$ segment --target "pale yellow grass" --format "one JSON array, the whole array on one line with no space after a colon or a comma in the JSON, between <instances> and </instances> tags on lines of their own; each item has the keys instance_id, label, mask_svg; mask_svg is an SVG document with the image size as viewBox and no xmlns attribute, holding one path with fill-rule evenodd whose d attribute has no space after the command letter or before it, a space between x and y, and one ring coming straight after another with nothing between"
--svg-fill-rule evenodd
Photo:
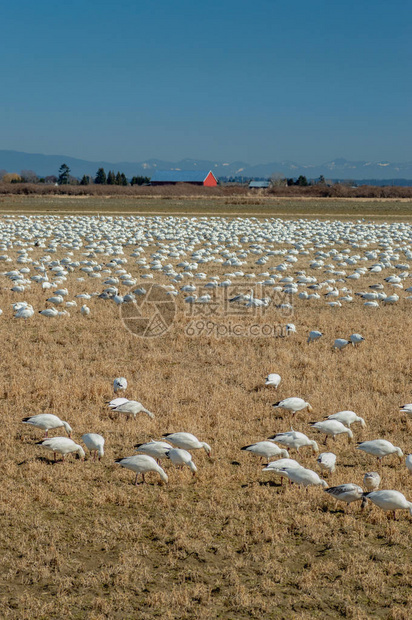
<instances>
[{"instance_id":1,"label":"pale yellow grass","mask_svg":"<svg viewBox=\"0 0 412 620\"><path fill-rule=\"evenodd\" d=\"M409 619L412 601L411 520L405 511L394 522L372 505L362 515L358 502L348 510L317 488L306 490L283 485L264 471L258 458L240 451L241 446L290 428L290 419L271 406L276 400L297 395L312 403L313 414L301 413L292 424L320 442L324 439L307 425L339 410L352 409L367 420L367 429L352 426L356 440L386 438L410 453L412 423L397 411L400 405L411 400L411 307L407 301L375 311L366 309L358 298L353 305L336 309L297 300L294 316L285 320L275 308L249 321L274 324L294 321L299 332L287 338L189 338L184 335L184 304L178 299L179 314L171 331L156 340L140 339L125 331L114 303L90 300L91 317L81 317L78 306L69 319L47 321L38 314L26 323L12 319L10 303L22 297L41 310L46 294L35 290L19 297L3 290L0 323L2 338L1 513L0 547L2 560L1 616L8 619L164 619L329 618L333 617ZM180 430L190 431L213 447L211 461L202 450L193 453L200 474L194 479L188 470L179 471L164 462L170 484L159 486L157 475L148 475L148 484L133 487L134 474L115 465L114 459L133 454L133 444ZM52 464L51 455L34 443L42 438L41 431L19 423L24 416L51 411L72 425L76 441L86 432L98 432L106 437L106 454L100 463L68 457L65 463ZM338 454L338 468L329 479L332 485L348 482L361 483L364 472L377 469L376 461L340 437L328 447ZM131 422L110 413L104 403L112 397L112 379L123 374L130 384L125 396L139 400L157 416L153 421L143 414ZM412 478L394 457L388 457L383 466L383 488L399 489L412 500ZM366 338L361 347L332 352L334 338L347 336L356 331ZM267 372L279 372L283 379L277 391L262 386ZM72 281L70 292L101 290L102 283ZM308 330L319 329L326 335L318 343L306 345ZM303 448L299 457L305 465L316 470L316 458ZM362 288L376 281L376 277L362 280Z\"/></svg>"}]
</instances>

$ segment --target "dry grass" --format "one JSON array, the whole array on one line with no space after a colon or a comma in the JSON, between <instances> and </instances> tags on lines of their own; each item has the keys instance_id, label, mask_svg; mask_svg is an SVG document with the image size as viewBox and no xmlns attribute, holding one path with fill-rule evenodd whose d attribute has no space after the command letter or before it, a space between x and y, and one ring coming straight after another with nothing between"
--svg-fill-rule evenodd
<instances>
[{"instance_id":1,"label":"dry grass","mask_svg":"<svg viewBox=\"0 0 412 620\"><path fill-rule=\"evenodd\" d=\"M290 218L303 217L334 218L358 218L398 220L409 221L412 216L412 199L389 199L315 198L295 197L289 198L260 195L251 192L241 195L207 195L203 194L187 196L154 195L118 196L55 196L33 196L12 195L0 197L0 214L79 214L90 215L98 213L102 214L147 215L191 215L200 216L205 215L275 217Z\"/></svg>"},{"instance_id":2,"label":"dry grass","mask_svg":"<svg viewBox=\"0 0 412 620\"><path fill-rule=\"evenodd\" d=\"M339 617L409 619L412 602L411 520L405 511L393 522L374 506L361 515L358 503L349 512L318 488L305 490L281 485L262 469L258 458L240 451L241 446L289 428L290 422L270 406L276 400L297 394L313 404L313 422L339 410L352 409L367 420L367 429L353 428L356 439L386 438L411 453L411 423L397 413L399 405L411 401L411 348L412 318L408 302L368 311L357 298L353 305L336 309L297 300L293 320L299 332L287 338L189 338L184 335L183 303L179 300L179 315L170 333L152 341L136 338L123 328L115 304L91 299L91 316L49 321L38 315L25 324L12 319L10 303L22 297L39 309L47 295L34 289L21 297L2 291L1 400L2 404L1 515L0 549L2 560L0 603L4 619L166 619L335 618ZM166 465L170 484L160 487L157 476L148 476L149 484L133 487L133 474L116 466L113 459L133 454L133 444L179 430L189 430L212 446L212 460L202 451L193 453L199 472L197 478ZM102 433L106 439L106 455L100 463L72 458L54 464L36 443L42 433L19 422L24 416L51 411L70 423L77 441L85 431ZM332 449L338 454L338 467L330 483L361 482L364 472L377 468L375 461L339 437ZM112 379L121 374L129 379L128 397L140 400L157 418L139 417L134 423L109 414L104 403L112 396ZM383 488L396 488L412 499L412 478L389 457L383 468ZM334 339L357 331L367 339L359 349L348 348L339 353L330 350ZM277 391L262 387L265 375L273 371L281 373L282 383ZM83 285L74 277L68 281L70 292L102 290L96 282ZM276 324L286 322L273 308L264 316L249 321ZM326 337L310 346L306 344L307 332L314 328L322 330ZM321 442L308 426L308 414L301 414L294 425ZM302 450L302 463L316 470L315 457ZM362 288L378 279L361 279ZM128 269L137 270L129 260Z\"/></svg>"}]
</instances>

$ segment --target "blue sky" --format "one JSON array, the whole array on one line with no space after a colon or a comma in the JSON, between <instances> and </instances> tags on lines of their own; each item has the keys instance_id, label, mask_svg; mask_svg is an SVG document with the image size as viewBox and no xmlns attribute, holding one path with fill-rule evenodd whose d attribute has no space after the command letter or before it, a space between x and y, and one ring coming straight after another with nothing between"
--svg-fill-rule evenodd
<instances>
[{"instance_id":1,"label":"blue sky","mask_svg":"<svg viewBox=\"0 0 412 620\"><path fill-rule=\"evenodd\" d=\"M411 4L406 0L383 1L357 0L254 0L210 0L206 3L184 0L121 0L117 2L77 0L67 3L25 0L2 7L0 49L3 61L0 70L0 148L48 154L63 154L91 160L140 161L154 157L174 161L185 157L254 163L288 160L315 164L339 157L355 160L386 160L404 162L412 160Z\"/></svg>"}]
</instances>

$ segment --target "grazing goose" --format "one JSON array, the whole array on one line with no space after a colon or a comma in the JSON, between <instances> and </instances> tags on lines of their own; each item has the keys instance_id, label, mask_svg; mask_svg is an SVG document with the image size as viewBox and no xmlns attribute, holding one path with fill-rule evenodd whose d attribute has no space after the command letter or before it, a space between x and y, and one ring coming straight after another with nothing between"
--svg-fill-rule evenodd
<instances>
[{"instance_id":1,"label":"grazing goose","mask_svg":"<svg viewBox=\"0 0 412 620\"><path fill-rule=\"evenodd\" d=\"M355 333L351 335L349 339L353 346L355 346L359 344L365 340L363 336L360 334Z\"/></svg>"},{"instance_id":2,"label":"grazing goose","mask_svg":"<svg viewBox=\"0 0 412 620\"><path fill-rule=\"evenodd\" d=\"M412 416L412 403L408 404L406 404L400 407L400 411Z\"/></svg>"},{"instance_id":3,"label":"grazing goose","mask_svg":"<svg viewBox=\"0 0 412 620\"><path fill-rule=\"evenodd\" d=\"M283 467L282 470L289 479L300 486L309 487L307 486L316 485L314 486L320 485L327 489L327 484L324 480L320 478L318 474L312 470L301 467L297 468Z\"/></svg>"},{"instance_id":4,"label":"grazing goose","mask_svg":"<svg viewBox=\"0 0 412 620\"><path fill-rule=\"evenodd\" d=\"M29 424L38 428L45 430L45 438L47 438L49 430L57 428L64 427L67 433L69 438L71 437L72 429L68 423L59 419L56 415L52 414L39 414L31 417L27 417L22 420L23 423Z\"/></svg>"},{"instance_id":5,"label":"grazing goose","mask_svg":"<svg viewBox=\"0 0 412 620\"><path fill-rule=\"evenodd\" d=\"M55 308L46 308L38 313L47 318L54 318L58 316L59 314L58 310Z\"/></svg>"},{"instance_id":6,"label":"grazing goose","mask_svg":"<svg viewBox=\"0 0 412 620\"><path fill-rule=\"evenodd\" d=\"M156 463L155 459L150 456L141 454L143 455L136 455L124 458L118 459L114 461L123 467L136 473L135 485L137 485L138 474L142 474L142 481L145 482L145 474L148 472L153 471L158 473L163 481L167 483L168 481L168 476L160 466Z\"/></svg>"},{"instance_id":7,"label":"grazing goose","mask_svg":"<svg viewBox=\"0 0 412 620\"><path fill-rule=\"evenodd\" d=\"M173 446L166 442L160 441L152 441L144 443L138 444L134 446L137 452L148 455L156 459L157 461L167 456L167 452L171 450Z\"/></svg>"},{"instance_id":8,"label":"grazing goose","mask_svg":"<svg viewBox=\"0 0 412 620\"><path fill-rule=\"evenodd\" d=\"M263 471L268 471L276 474L277 475L281 476L281 484L283 484L283 477L288 477L282 468L289 468L287 469L296 468L300 468L302 467L296 460L288 458L285 458L273 461L263 468Z\"/></svg>"},{"instance_id":9,"label":"grazing goose","mask_svg":"<svg viewBox=\"0 0 412 620\"><path fill-rule=\"evenodd\" d=\"M278 387L281 381L281 377L280 375L275 373L271 373L266 377L265 381L265 385L268 386L272 386L276 388Z\"/></svg>"},{"instance_id":10,"label":"grazing goose","mask_svg":"<svg viewBox=\"0 0 412 620\"><path fill-rule=\"evenodd\" d=\"M58 453L62 455L63 462L66 455L73 452L78 453L80 459L84 460L85 453L82 447L69 438L63 437L55 437L53 438L48 438L36 443L36 445L40 445L46 449L54 453L54 460L57 460L56 454Z\"/></svg>"},{"instance_id":11,"label":"grazing goose","mask_svg":"<svg viewBox=\"0 0 412 620\"><path fill-rule=\"evenodd\" d=\"M315 341L319 339L323 336L323 333L319 331L315 330L311 330L308 337L307 343L310 343Z\"/></svg>"},{"instance_id":12,"label":"grazing goose","mask_svg":"<svg viewBox=\"0 0 412 620\"><path fill-rule=\"evenodd\" d=\"M172 448L165 454L172 462L175 466L180 467L187 465L192 472L193 476L197 473L197 469L192 459L192 456L187 450L178 448Z\"/></svg>"},{"instance_id":13,"label":"grazing goose","mask_svg":"<svg viewBox=\"0 0 412 620\"><path fill-rule=\"evenodd\" d=\"M333 349L340 350L341 350L346 347L349 343L349 341L345 339L339 338L334 341Z\"/></svg>"},{"instance_id":14,"label":"grazing goose","mask_svg":"<svg viewBox=\"0 0 412 620\"><path fill-rule=\"evenodd\" d=\"M392 454L396 454L401 461L403 454L402 450L398 447L395 447L393 444L386 440L380 439L376 439L378 440L373 440L362 442L357 445L357 449L361 450L367 453L377 457L380 464L383 457Z\"/></svg>"},{"instance_id":15,"label":"grazing goose","mask_svg":"<svg viewBox=\"0 0 412 620\"><path fill-rule=\"evenodd\" d=\"M115 409L115 408L128 402L129 402L129 399L123 397L120 397L113 399L107 403L110 409Z\"/></svg>"},{"instance_id":16,"label":"grazing goose","mask_svg":"<svg viewBox=\"0 0 412 620\"><path fill-rule=\"evenodd\" d=\"M211 448L208 444L204 442L200 442L194 435L186 432L176 432L178 433L166 434L162 436L168 440L168 441L178 448L186 450L201 449L202 447L210 458L211 452Z\"/></svg>"},{"instance_id":17,"label":"grazing goose","mask_svg":"<svg viewBox=\"0 0 412 620\"><path fill-rule=\"evenodd\" d=\"M406 459L405 463L408 470L411 475L412 473L412 454L409 454L406 458Z\"/></svg>"},{"instance_id":18,"label":"grazing goose","mask_svg":"<svg viewBox=\"0 0 412 620\"><path fill-rule=\"evenodd\" d=\"M335 471L336 463L336 458L337 458L335 454L331 452L324 452L319 455L317 459L317 464L318 462L322 471L327 471L328 473L332 473Z\"/></svg>"},{"instance_id":19,"label":"grazing goose","mask_svg":"<svg viewBox=\"0 0 412 620\"><path fill-rule=\"evenodd\" d=\"M368 472L364 474L363 483L368 492L374 491L378 489L381 481L381 479L380 475L376 472Z\"/></svg>"},{"instance_id":20,"label":"grazing goose","mask_svg":"<svg viewBox=\"0 0 412 620\"><path fill-rule=\"evenodd\" d=\"M91 311L90 312L90 308L86 305L84 305L86 304L82 305L80 311L83 316L89 316Z\"/></svg>"},{"instance_id":21,"label":"grazing goose","mask_svg":"<svg viewBox=\"0 0 412 620\"><path fill-rule=\"evenodd\" d=\"M101 435L93 433L87 433L82 436L82 440L90 452L94 454L93 460L96 460L97 455L99 462L104 455L104 446L105 440Z\"/></svg>"},{"instance_id":22,"label":"grazing goose","mask_svg":"<svg viewBox=\"0 0 412 620\"><path fill-rule=\"evenodd\" d=\"M128 417L132 417L136 420L136 415L142 412L147 414L152 419L155 417L153 413L146 409L140 402L131 400L126 400L128 401L124 403L112 408L113 411L125 414Z\"/></svg>"},{"instance_id":23,"label":"grazing goose","mask_svg":"<svg viewBox=\"0 0 412 620\"><path fill-rule=\"evenodd\" d=\"M366 493L364 495L363 506L368 498L370 500L376 505L384 511L393 511L393 517L396 518L395 511L399 509L408 509L412 516L412 503L407 500L403 494L395 490L382 490Z\"/></svg>"},{"instance_id":24,"label":"grazing goose","mask_svg":"<svg viewBox=\"0 0 412 620\"><path fill-rule=\"evenodd\" d=\"M366 424L363 418L359 417L354 411L345 410L328 416L327 420L336 420L348 427L350 427L352 423L359 422L364 429Z\"/></svg>"},{"instance_id":25,"label":"grazing goose","mask_svg":"<svg viewBox=\"0 0 412 620\"><path fill-rule=\"evenodd\" d=\"M361 500L363 497L363 489L359 486L353 483L349 483L325 489L325 492L329 494L339 501L343 501L349 504L355 501Z\"/></svg>"},{"instance_id":26,"label":"grazing goose","mask_svg":"<svg viewBox=\"0 0 412 620\"><path fill-rule=\"evenodd\" d=\"M269 459L275 456L280 456L284 458L288 458L289 456L287 450L279 448L273 441L262 441L254 444L248 445L241 448L241 450L245 450L251 452L256 455L266 459L269 464Z\"/></svg>"},{"instance_id":27,"label":"grazing goose","mask_svg":"<svg viewBox=\"0 0 412 620\"><path fill-rule=\"evenodd\" d=\"M335 437L340 434L348 434L348 441L351 441L353 439L353 435L352 431L339 421L335 420L326 420L321 422L317 422L311 425L313 429L314 428L326 435L325 440L325 445L327 444L327 440L330 435L335 441Z\"/></svg>"},{"instance_id":28,"label":"grazing goose","mask_svg":"<svg viewBox=\"0 0 412 620\"><path fill-rule=\"evenodd\" d=\"M274 402L273 407L283 409L287 411L290 411L293 416L297 412L307 408L310 413L313 410L310 404L302 399L298 397L291 397L275 403Z\"/></svg>"},{"instance_id":29,"label":"grazing goose","mask_svg":"<svg viewBox=\"0 0 412 620\"><path fill-rule=\"evenodd\" d=\"M303 433L300 432L292 430L284 433L280 433L273 436L269 438L277 443L284 445L289 448L292 448L299 452L300 447L311 446L314 453L319 452L319 448L315 440L311 440Z\"/></svg>"},{"instance_id":30,"label":"grazing goose","mask_svg":"<svg viewBox=\"0 0 412 620\"><path fill-rule=\"evenodd\" d=\"M113 386L114 392L116 393L119 391L123 391L127 389L127 379L124 377L119 377L114 379Z\"/></svg>"}]
</instances>

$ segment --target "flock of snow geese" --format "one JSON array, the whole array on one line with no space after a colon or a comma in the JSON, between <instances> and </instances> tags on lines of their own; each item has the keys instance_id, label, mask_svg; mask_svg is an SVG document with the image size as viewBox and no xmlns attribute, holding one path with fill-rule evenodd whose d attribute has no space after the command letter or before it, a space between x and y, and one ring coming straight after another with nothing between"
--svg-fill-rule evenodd
<instances>
[{"instance_id":1,"label":"flock of snow geese","mask_svg":"<svg viewBox=\"0 0 412 620\"><path fill-rule=\"evenodd\" d=\"M412 291L409 262L412 258L412 227L400 222L378 224L364 221L306 220L285 221L278 218L121 216L51 216L1 216L0 221L0 263L14 265L1 273L3 285L13 296L12 317L30 322L37 315L50 319L92 315L96 303L109 302L118 305L136 302L152 281L161 284L171 297L189 304L209 304L221 289L234 290L228 302L255 308L293 309L295 304L326 304L335 310L357 302L380 312L381 308L411 303ZM381 481L378 472L367 472L363 480L366 491L352 483L331 487L314 471L304 468L287 453L307 446L317 453L317 442L292 428L289 432L277 434L269 439L243 448L268 460L264 469L302 486L321 485L332 496L347 503L370 500L385 510L408 509L412 515L412 503L396 490L378 490ZM210 447L189 433L179 432L135 447L138 454L116 461L123 467L143 476L149 471L156 471L164 482L169 478L158 462L166 457L178 467L188 466L193 474L197 472L190 451L203 448L210 456ZM43 429L46 435L41 445L55 455L75 452L83 459L85 454L83 447L71 440L71 426L50 413L24 418L24 423ZM342 411L312 424L313 429L327 438L345 434L350 442L353 438L351 424L366 422L352 411ZM380 459L392 453L403 459L402 450L382 438L360 443L356 448ZM141 403L116 396L108 405L112 411L134 418L141 413L154 417ZM83 443L96 460L104 456L104 438L94 433L82 435ZM293 415L311 406L301 398L293 397L278 402L273 405ZM333 474L338 460L333 452L323 452L317 460L321 474ZM364 341L362 334L334 339L333 348L339 351L351 344L356 347ZM321 331L311 330L306 341L312 346L324 336ZM266 379L266 386L277 388L282 378L273 372ZM49 429L65 428L68 437L48 437ZM120 376L113 385L116 393L125 389L127 382ZM400 410L412 416L412 404L406 404ZM43 306L33 308L40 294L44 295ZM405 463L412 474L412 458L409 454ZM287 334L296 332L296 325L288 323ZM367 286L361 286L366 277L377 279ZM299 261L305 262L305 268L299 268ZM244 291L235 293L236 285Z\"/></svg>"}]
</instances>

